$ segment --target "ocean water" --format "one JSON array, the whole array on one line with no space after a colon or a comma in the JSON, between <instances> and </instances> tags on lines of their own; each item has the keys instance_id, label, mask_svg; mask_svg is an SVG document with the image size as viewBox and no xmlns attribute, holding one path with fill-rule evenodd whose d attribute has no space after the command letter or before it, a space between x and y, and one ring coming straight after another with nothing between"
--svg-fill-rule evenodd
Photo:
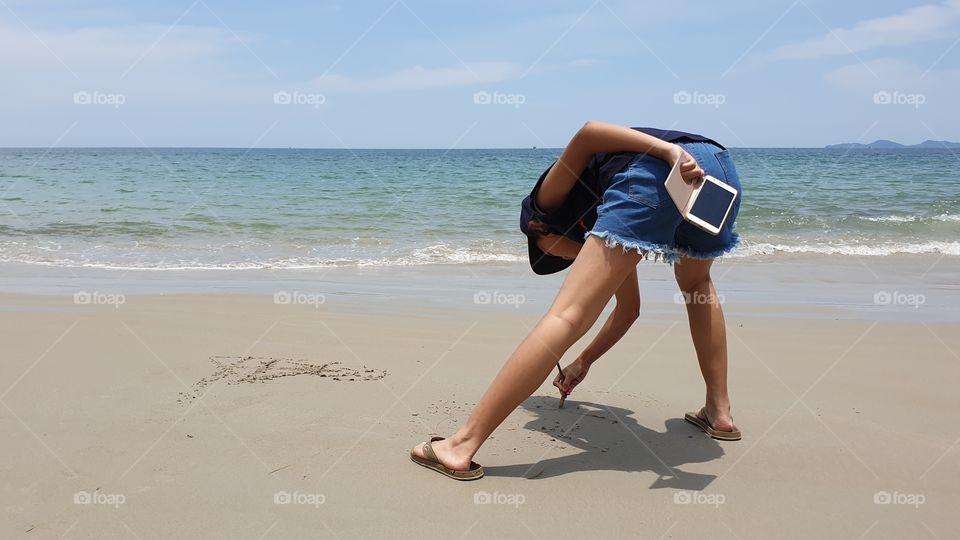
<instances>
[{"instance_id":1,"label":"ocean water","mask_svg":"<svg viewBox=\"0 0 960 540\"><path fill-rule=\"evenodd\" d=\"M189 270L196 269L295 268L525 262L525 239L518 230L519 203L541 173L560 153L555 149L483 150L113 149L0 149L0 263L96 268ZM793 253L879 257L923 253L960 256L960 179L953 173L959 157L950 150L731 149L745 191L738 226L745 244L729 257L761 258Z\"/></svg>"}]
</instances>

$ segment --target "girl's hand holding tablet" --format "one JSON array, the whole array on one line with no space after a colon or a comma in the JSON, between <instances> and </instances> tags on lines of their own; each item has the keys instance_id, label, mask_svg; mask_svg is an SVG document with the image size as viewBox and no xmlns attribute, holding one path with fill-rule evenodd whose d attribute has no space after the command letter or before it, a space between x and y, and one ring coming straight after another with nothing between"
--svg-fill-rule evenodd
<instances>
[{"instance_id":1,"label":"girl's hand holding tablet","mask_svg":"<svg viewBox=\"0 0 960 540\"><path fill-rule=\"evenodd\" d=\"M704 171L690 154L679 145L674 144L671 150L671 159L670 164L673 165L680 160L680 172L683 180L689 184L693 184L704 176Z\"/></svg>"}]
</instances>

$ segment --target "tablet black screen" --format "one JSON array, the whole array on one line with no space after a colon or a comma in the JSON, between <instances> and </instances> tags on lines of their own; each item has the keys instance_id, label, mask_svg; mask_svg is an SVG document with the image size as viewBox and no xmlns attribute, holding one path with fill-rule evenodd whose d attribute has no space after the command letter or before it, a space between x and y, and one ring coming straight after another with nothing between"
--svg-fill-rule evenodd
<instances>
[{"instance_id":1,"label":"tablet black screen","mask_svg":"<svg viewBox=\"0 0 960 540\"><path fill-rule=\"evenodd\" d=\"M727 211L735 195L712 182L705 181L698 196L689 213L695 216L714 227L719 228L723 223Z\"/></svg>"}]
</instances>

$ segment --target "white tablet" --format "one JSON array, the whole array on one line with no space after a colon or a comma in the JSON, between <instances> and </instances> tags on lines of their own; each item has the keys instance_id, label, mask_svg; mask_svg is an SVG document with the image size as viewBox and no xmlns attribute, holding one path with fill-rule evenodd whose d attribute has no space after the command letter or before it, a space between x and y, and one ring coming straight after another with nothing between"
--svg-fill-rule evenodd
<instances>
[{"instance_id":1,"label":"white tablet","mask_svg":"<svg viewBox=\"0 0 960 540\"><path fill-rule=\"evenodd\" d=\"M711 234L717 235L723 227L738 193L736 189L720 180L709 175L691 184L684 181L680 172L678 160L673 167L665 183L667 190L684 219Z\"/></svg>"}]
</instances>

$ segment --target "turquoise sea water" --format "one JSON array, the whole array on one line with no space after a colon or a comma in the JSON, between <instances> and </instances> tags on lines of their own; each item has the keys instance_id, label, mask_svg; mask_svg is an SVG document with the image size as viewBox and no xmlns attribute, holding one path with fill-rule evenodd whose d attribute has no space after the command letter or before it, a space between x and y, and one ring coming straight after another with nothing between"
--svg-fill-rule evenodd
<instances>
[{"instance_id":1,"label":"turquoise sea water","mask_svg":"<svg viewBox=\"0 0 960 540\"><path fill-rule=\"evenodd\" d=\"M0 149L0 262L72 267L160 269L307 268L334 266L381 266L525 261L524 238L518 230L519 204L542 171L559 155L556 149L504 150L60 149ZM745 190L738 228L746 243L732 257L761 257L789 253L888 256L905 253L939 253L960 257L960 179L953 172L960 158L949 150L907 150L731 149Z\"/></svg>"}]
</instances>

